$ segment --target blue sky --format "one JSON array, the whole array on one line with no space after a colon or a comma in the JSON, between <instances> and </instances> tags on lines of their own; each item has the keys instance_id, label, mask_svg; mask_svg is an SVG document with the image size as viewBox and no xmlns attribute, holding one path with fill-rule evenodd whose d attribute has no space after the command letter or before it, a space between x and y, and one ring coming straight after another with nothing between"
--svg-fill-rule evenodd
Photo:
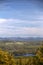
<instances>
[{"instance_id":1,"label":"blue sky","mask_svg":"<svg viewBox=\"0 0 43 65\"><path fill-rule=\"evenodd\" d=\"M0 37L43 37L43 1L41 0L5 0L7 1L3 0L0 0Z\"/></svg>"}]
</instances>

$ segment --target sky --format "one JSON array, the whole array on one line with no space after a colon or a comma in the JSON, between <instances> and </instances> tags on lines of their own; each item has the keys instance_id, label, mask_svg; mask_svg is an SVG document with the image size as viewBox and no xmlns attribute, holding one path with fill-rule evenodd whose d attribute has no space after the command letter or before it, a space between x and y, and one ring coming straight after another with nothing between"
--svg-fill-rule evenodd
<instances>
[{"instance_id":1,"label":"sky","mask_svg":"<svg viewBox=\"0 0 43 65\"><path fill-rule=\"evenodd\" d=\"M0 0L0 37L43 37L43 0Z\"/></svg>"}]
</instances>

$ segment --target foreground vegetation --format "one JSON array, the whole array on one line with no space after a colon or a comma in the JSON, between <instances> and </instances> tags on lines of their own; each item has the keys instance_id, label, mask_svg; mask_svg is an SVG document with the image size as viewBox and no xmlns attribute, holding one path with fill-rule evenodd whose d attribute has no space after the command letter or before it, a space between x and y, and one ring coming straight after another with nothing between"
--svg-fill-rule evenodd
<instances>
[{"instance_id":1,"label":"foreground vegetation","mask_svg":"<svg viewBox=\"0 0 43 65\"><path fill-rule=\"evenodd\" d=\"M39 48L36 53L36 56L31 57L33 56L29 57L14 57L16 56L13 57L12 55L5 51L0 50L0 65L43 65L43 46Z\"/></svg>"},{"instance_id":2,"label":"foreground vegetation","mask_svg":"<svg viewBox=\"0 0 43 65\"><path fill-rule=\"evenodd\" d=\"M15 61L13 57L14 56L11 56L8 52L4 51L3 52L0 48L0 65L14 65Z\"/></svg>"}]
</instances>

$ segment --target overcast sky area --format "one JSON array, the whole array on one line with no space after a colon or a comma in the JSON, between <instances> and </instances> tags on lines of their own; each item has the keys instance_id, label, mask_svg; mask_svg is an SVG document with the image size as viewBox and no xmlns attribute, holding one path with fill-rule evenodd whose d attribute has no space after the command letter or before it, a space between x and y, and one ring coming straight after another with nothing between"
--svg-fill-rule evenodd
<instances>
[{"instance_id":1,"label":"overcast sky area","mask_svg":"<svg viewBox=\"0 0 43 65\"><path fill-rule=\"evenodd\" d=\"M43 37L43 0L0 0L0 37Z\"/></svg>"}]
</instances>

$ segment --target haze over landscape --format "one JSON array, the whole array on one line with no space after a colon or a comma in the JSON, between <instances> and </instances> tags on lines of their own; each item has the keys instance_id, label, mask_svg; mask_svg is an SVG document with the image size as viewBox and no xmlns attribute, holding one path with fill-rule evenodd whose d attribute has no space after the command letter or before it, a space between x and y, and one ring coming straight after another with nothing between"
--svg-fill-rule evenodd
<instances>
[{"instance_id":1,"label":"haze over landscape","mask_svg":"<svg viewBox=\"0 0 43 65\"><path fill-rule=\"evenodd\" d=\"M42 10L43 6L43 0L0 0L0 37L43 37L43 8Z\"/></svg>"}]
</instances>

